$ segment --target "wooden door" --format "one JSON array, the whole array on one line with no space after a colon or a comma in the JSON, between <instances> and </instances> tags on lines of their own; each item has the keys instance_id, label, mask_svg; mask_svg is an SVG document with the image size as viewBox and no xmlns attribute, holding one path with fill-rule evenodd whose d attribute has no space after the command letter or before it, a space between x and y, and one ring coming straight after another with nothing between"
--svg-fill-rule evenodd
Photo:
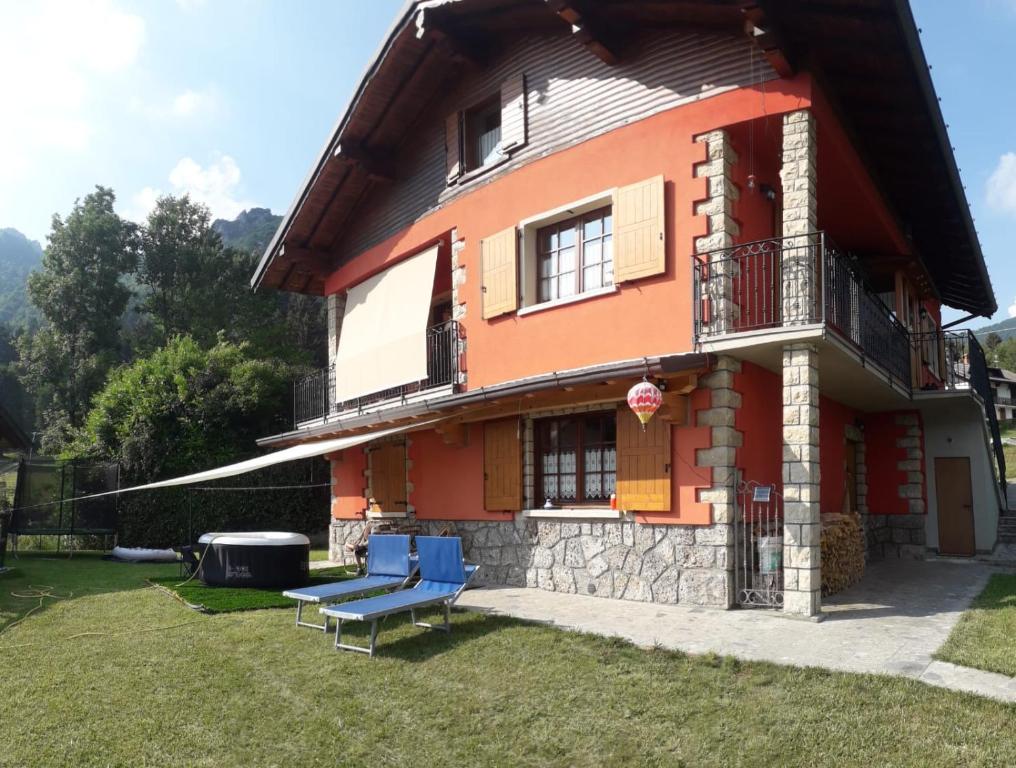
<instances>
[{"instance_id":1,"label":"wooden door","mask_svg":"<svg viewBox=\"0 0 1016 768\"><path fill-rule=\"evenodd\" d=\"M488 511L519 511L522 505L522 454L519 422L516 418L484 423L484 508Z\"/></svg>"},{"instance_id":2,"label":"wooden door","mask_svg":"<svg viewBox=\"0 0 1016 768\"><path fill-rule=\"evenodd\" d=\"M408 508L406 474L406 449L404 441L395 443L384 443L372 449L370 457L370 469L371 473L370 488L374 502L373 511L388 514L405 514Z\"/></svg>"},{"instance_id":3,"label":"wooden door","mask_svg":"<svg viewBox=\"0 0 1016 768\"><path fill-rule=\"evenodd\" d=\"M939 553L952 555L971 556L975 554L974 522L969 458L965 457L935 458L935 472L938 515Z\"/></svg>"}]
</instances>

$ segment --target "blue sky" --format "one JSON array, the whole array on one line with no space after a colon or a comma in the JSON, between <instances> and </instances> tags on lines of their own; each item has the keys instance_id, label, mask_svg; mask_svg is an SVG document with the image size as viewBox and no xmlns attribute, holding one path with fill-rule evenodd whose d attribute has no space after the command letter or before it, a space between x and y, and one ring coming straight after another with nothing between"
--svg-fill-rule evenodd
<instances>
[{"instance_id":1,"label":"blue sky","mask_svg":"<svg viewBox=\"0 0 1016 768\"><path fill-rule=\"evenodd\" d=\"M140 219L160 193L188 193L209 205L215 215L229 217L254 204L284 212L400 5L402 0L53 0L0 0L0 93L4 93L4 120L0 121L0 226L12 226L43 242L52 212L64 213L97 182L115 188L122 214ZM1016 0L970 0L961 6L936 0L914 0L913 6L956 153L1000 305L998 320L1016 312L1016 262L1011 255L1016 209L1016 96L1010 52L1016 31Z\"/></svg>"}]
</instances>

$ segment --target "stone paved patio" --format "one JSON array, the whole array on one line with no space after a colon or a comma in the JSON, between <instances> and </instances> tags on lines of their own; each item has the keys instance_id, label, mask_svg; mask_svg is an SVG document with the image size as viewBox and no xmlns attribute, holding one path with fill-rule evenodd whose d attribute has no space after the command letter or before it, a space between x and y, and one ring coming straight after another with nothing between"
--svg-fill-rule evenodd
<instances>
[{"instance_id":1,"label":"stone paved patio","mask_svg":"<svg viewBox=\"0 0 1016 768\"><path fill-rule=\"evenodd\" d=\"M870 565L862 583L826 601L822 623L796 619L768 610L723 610L616 600L522 588L492 587L466 591L458 602L459 607L502 614L574 630L624 638L643 647L658 646L699 654L708 652L798 666L813 666L842 671L906 676L936 685L1016 702L1016 679L935 661L930 657L945 640L955 623L996 569L982 562L892 560Z\"/></svg>"}]
</instances>

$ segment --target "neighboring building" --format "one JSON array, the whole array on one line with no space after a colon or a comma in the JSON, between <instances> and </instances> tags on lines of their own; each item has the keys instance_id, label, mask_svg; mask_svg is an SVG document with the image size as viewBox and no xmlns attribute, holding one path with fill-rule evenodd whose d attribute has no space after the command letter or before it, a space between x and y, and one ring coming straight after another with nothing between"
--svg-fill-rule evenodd
<instances>
[{"instance_id":1,"label":"neighboring building","mask_svg":"<svg viewBox=\"0 0 1016 768\"><path fill-rule=\"evenodd\" d=\"M856 510L862 514L871 555L920 556L928 549L967 555L994 548L1004 471L983 355L971 334L940 331L941 305L989 317L997 307L913 20L906 4L884 0L815 4L796 0L759 7L749 3L571 2L564 0L409 2L401 12L256 270L254 286L327 296L331 368L296 385L294 430L260 441L271 447L401 426L407 432L333 455L332 553L361 532L366 515L411 518L426 531L456 530L487 581L630 599L730 607L740 600L746 550L759 568L738 511L751 484L775 486L781 497L783 553L782 600L786 611L810 616L820 610L820 513ZM645 376L665 389L664 405L644 431L625 403L626 390Z\"/></svg>"},{"instance_id":2,"label":"neighboring building","mask_svg":"<svg viewBox=\"0 0 1016 768\"><path fill-rule=\"evenodd\" d=\"M989 378L998 420L1003 421L1013 420L1016 416L1016 402L1013 401L1016 394L1016 373L1003 368L989 367Z\"/></svg>"}]
</instances>

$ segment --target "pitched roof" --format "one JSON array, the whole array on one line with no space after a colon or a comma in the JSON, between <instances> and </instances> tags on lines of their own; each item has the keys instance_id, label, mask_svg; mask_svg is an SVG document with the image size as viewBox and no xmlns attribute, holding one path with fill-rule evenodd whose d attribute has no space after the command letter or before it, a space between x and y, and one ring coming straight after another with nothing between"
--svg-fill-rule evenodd
<instances>
[{"instance_id":1,"label":"pitched roof","mask_svg":"<svg viewBox=\"0 0 1016 768\"><path fill-rule=\"evenodd\" d=\"M327 251L376 177L371 160L399 141L449 75L464 61L477 58L498 37L555 29L594 50L601 40L622 41L627 31L643 26L690 26L729 30L742 29L748 17L761 33L756 39L778 69L797 66L814 74L847 123L855 145L925 263L945 304L987 317L996 311L997 305L919 37L907 0L782 0L779 4L740 0L691 0L663 3L658 0L604 0L582 3L565 0L409 0L401 9L257 267L251 285L320 295L335 255ZM568 21L578 12L581 23Z\"/></svg>"}]
</instances>

